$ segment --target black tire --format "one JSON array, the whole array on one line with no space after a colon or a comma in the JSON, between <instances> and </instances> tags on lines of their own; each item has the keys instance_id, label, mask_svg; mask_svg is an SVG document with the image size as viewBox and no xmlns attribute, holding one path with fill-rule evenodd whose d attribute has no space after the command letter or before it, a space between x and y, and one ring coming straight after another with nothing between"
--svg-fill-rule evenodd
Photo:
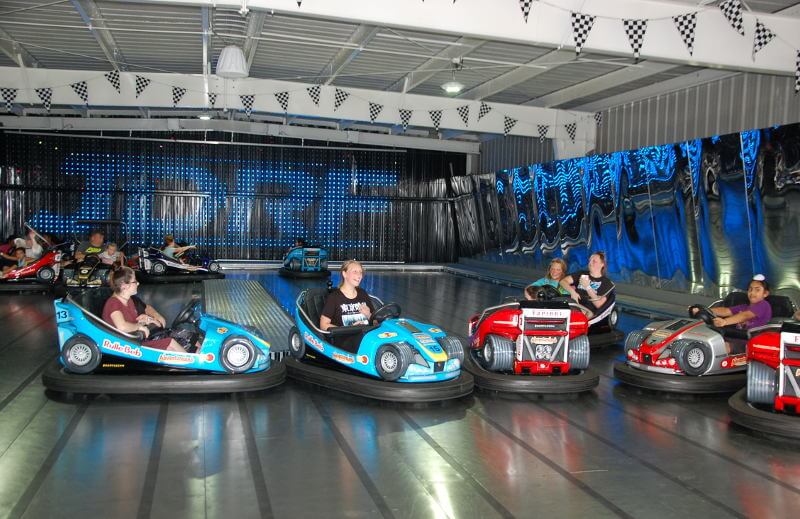
<instances>
[{"instance_id":1,"label":"black tire","mask_svg":"<svg viewBox=\"0 0 800 519\"><path fill-rule=\"evenodd\" d=\"M442 348L447 353L448 359L458 359L460 364L463 365L464 361L464 348L462 342L458 338L451 336L446 336L438 339L437 340Z\"/></svg>"},{"instance_id":2,"label":"black tire","mask_svg":"<svg viewBox=\"0 0 800 519\"><path fill-rule=\"evenodd\" d=\"M394 343L391 343L380 346L375 355L375 368L381 378L387 381L395 381L401 377L406 371L411 362L412 355L410 351L404 351L408 348Z\"/></svg>"},{"instance_id":3,"label":"black tire","mask_svg":"<svg viewBox=\"0 0 800 519\"><path fill-rule=\"evenodd\" d=\"M83 334L77 334L68 339L61 351L61 358L65 367L68 372L79 374L85 374L90 373L98 367L101 361L102 355L95 341Z\"/></svg>"},{"instance_id":4,"label":"black tire","mask_svg":"<svg viewBox=\"0 0 800 519\"><path fill-rule=\"evenodd\" d=\"M216 273L220 271L221 270L221 266L219 262L213 261L209 263L208 268L209 272Z\"/></svg>"},{"instance_id":5,"label":"black tire","mask_svg":"<svg viewBox=\"0 0 800 519\"><path fill-rule=\"evenodd\" d=\"M742 389L730 397L728 401L729 410L732 421L739 425L768 435L772 435L796 439L800 439L800 418L791 414L780 413L768 408L757 407L748 402L746 389Z\"/></svg>"},{"instance_id":6,"label":"black tire","mask_svg":"<svg viewBox=\"0 0 800 519\"><path fill-rule=\"evenodd\" d=\"M251 369L256 360L257 356L256 348L248 338L241 336L229 336L223 343L219 355L220 362L227 372L234 374L237 373L243 373Z\"/></svg>"},{"instance_id":7,"label":"black tire","mask_svg":"<svg viewBox=\"0 0 800 519\"><path fill-rule=\"evenodd\" d=\"M608 325L610 329L614 330L616 327L618 320L618 312L616 308L614 308L609 314L607 318Z\"/></svg>"},{"instance_id":8,"label":"black tire","mask_svg":"<svg viewBox=\"0 0 800 519\"><path fill-rule=\"evenodd\" d=\"M306 350L306 345L297 327L292 327L289 333L288 338L288 343L291 355L298 360L304 358Z\"/></svg>"},{"instance_id":9,"label":"black tire","mask_svg":"<svg viewBox=\"0 0 800 519\"><path fill-rule=\"evenodd\" d=\"M161 261L157 260L152 263L150 270L150 274L156 276L160 276L165 274L167 270L166 264Z\"/></svg>"},{"instance_id":10,"label":"black tire","mask_svg":"<svg viewBox=\"0 0 800 519\"><path fill-rule=\"evenodd\" d=\"M289 269L295 271L300 271L301 269L301 264L300 260L296 258L292 258L289 263Z\"/></svg>"},{"instance_id":11,"label":"black tire","mask_svg":"<svg viewBox=\"0 0 800 519\"><path fill-rule=\"evenodd\" d=\"M55 273L54 269L48 266L46 266L39 269L36 274L37 280L48 283L53 282L55 277Z\"/></svg>"},{"instance_id":12,"label":"black tire","mask_svg":"<svg viewBox=\"0 0 800 519\"><path fill-rule=\"evenodd\" d=\"M642 343L652 332L645 330L638 330L629 333L625 340L625 351L631 350L638 351Z\"/></svg>"},{"instance_id":13,"label":"black tire","mask_svg":"<svg viewBox=\"0 0 800 519\"><path fill-rule=\"evenodd\" d=\"M704 374L709 368L713 360L713 355L708 345L696 341L692 341L681 345L676 351L673 351L673 355L676 359L681 370L688 376L698 376Z\"/></svg>"},{"instance_id":14,"label":"black tire","mask_svg":"<svg viewBox=\"0 0 800 519\"><path fill-rule=\"evenodd\" d=\"M490 334L485 337L483 351L482 349L484 367L488 370L493 372L502 371L511 371L513 368L513 364L515 352L515 347L513 342L501 336Z\"/></svg>"},{"instance_id":15,"label":"black tire","mask_svg":"<svg viewBox=\"0 0 800 519\"><path fill-rule=\"evenodd\" d=\"M754 404L760 404L773 405L775 397L777 394L777 377L776 370L758 361L752 360L748 363L747 374L747 391L746 393L747 401Z\"/></svg>"},{"instance_id":16,"label":"black tire","mask_svg":"<svg viewBox=\"0 0 800 519\"><path fill-rule=\"evenodd\" d=\"M568 359L571 369L576 370L585 370L589 368L590 354L590 347L588 337L584 334L569 341Z\"/></svg>"}]
</instances>

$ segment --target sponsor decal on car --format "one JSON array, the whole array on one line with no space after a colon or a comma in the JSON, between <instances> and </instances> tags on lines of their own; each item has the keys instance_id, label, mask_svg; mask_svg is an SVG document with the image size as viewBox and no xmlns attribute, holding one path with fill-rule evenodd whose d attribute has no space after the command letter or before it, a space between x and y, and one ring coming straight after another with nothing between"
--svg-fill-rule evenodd
<instances>
[{"instance_id":1,"label":"sponsor decal on car","mask_svg":"<svg viewBox=\"0 0 800 519\"><path fill-rule=\"evenodd\" d=\"M354 363L355 359L352 356L338 353L339 352L335 352L331 355L333 359L346 364L350 364Z\"/></svg>"},{"instance_id":2,"label":"sponsor decal on car","mask_svg":"<svg viewBox=\"0 0 800 519\"><path fill-rule=\"evenodd\" d=\"M419 344L426 346L437 344L435 340L431 336L424 333L416 333L412 335Z\"/></svg>"},{"instance_id":3,"label":"sponsor decal on car","mask_svg":"<svg viewBox=\"0 0 800 519\"><path fill-rule=\"evenodd\" d=\"M746 355L739 355L741 356L736 356L731 358L731 362L732 366L737 367L743 366L747 364L747 359Z\"/></svg>"},{"instance_id":4,"label":"sponsor decal on car","mask_svg":"<svg viewBox=\"0 0 800 519\"><path fill-rule=\"evenodd\" d=\"M162 353L158 358L158 362L170 363L171 364L189 364L194 363L195 360L193 356L189 355L185 355L177 353Z\"/></svg>"},{"instance_id":5,"label":"sponsor decal on car","mask_svg":"<svg viewBox=\"0 0 800 519\"><path fill-rule=\"evenodd\" d=\"M136 347L131 347L130 345L124 344L121 345L119 342L112 342L108 339L104 339L102 346L103 348L107 349L128 355L138 358L142 356L142 352L140 348Z\"/></svg>"},{"instance_id":6,"label":"sponsor decal on car","mask_svg":"<svg viewBox=\"0 0 800 519\"><path fill-rule=\"evenodd\" d=\"M378 335L378 338L382 339L386 339L396 337L398 333L392 332L383 332Z\"/></svg>"},{"instance_id":7,"label":"sponsor decal on car","mask_svg":"<svg viewBox=\"0 0 800 519\"><path fill-rule=\"evenodd\" d=\"M304 332L304 339L309 343L320 351L324 353L324 346L322 342L321 342L315 337L308 332Z\"/></svg>"},{"instance_id":8,"label":"sponsor decal on car","mask_svg":"<svg viewBox=\"0 0 800 519\"><path fill-rule=\"evenodd\" d=\"M204 357L200 357L207 363L213 363L215 360L215 355L212 353L206 353Z\"/></svg>"},{"instance_id":9,"label":"sponsor decal on car","mask_svg":"<svg viewBox=\"0 0 800 519\"><path fill-rule=\"evenodd\" d=\"M359 363L366 365L367 364L368 364L369 359L368 358L366 355L361 355L357 357Z\"/></svg>"},{"instance_id":10,"label":"sponsor decal on car","mask_svg":"<svg viewBox=\"0 0 800 519\"><path fill-rule=\"evenodd\" d=\"M428 332L429 331L431 333L442 333L442 330L434 327L435 328L429 328Z\"/></svg>"},{"instance_id":11,"label":"sponsor decal on car","mask_svg":"<svg viewBox=\"0 0 800 519\"><path fill-rule=\"evenodd\" d=\"M216 331L218 332L216 333L223 335L227 333L228 332L228 328L222 327L218 327Z\"/></svg>"}]
</instances>

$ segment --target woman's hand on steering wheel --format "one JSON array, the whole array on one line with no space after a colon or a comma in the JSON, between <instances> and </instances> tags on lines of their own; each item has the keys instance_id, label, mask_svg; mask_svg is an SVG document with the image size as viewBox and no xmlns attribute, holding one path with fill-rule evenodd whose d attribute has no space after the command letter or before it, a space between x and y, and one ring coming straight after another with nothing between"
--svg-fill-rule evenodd
<instances>
[{"instance_id":1,"label":"woman's hand on steering wheel","mask_svg":"<svg viewBox=\"0 0 800 519\"><path fill-rule=\"evenodd\" d=\"M389 318L395 318L400 316L401 312L400 306L396 303L392 302L384 305L373 312L370 318L370 324L380 323Z\"/></svg>"}]
</instances>

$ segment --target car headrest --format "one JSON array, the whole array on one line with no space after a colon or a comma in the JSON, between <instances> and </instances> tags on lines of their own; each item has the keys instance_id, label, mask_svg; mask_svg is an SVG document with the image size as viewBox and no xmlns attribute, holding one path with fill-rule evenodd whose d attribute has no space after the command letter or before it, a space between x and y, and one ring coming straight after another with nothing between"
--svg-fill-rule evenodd
<instances>
[{"instance_id":1,"label":"car headrest","mask_svg":"<svg viewBox=\"0 0 800 519\"><path fill-rule=\"evenodd\" d=\"M780 295L771 295L766 296L766 299L770 305L772 310L772 318L791 318L794 313L794 305L789 297Z\"/></svg>"},{"instance_id":2,"label":"car headrest","mask_svg":"<svg viewBox=\"0 0 800 519\"><path fill-rule=\"evenodd\" d=\"M739 291L735 291L730 293L723 299L722 306L725 307L729 307L741 305L749 305L749 300L746 292Z\"/></svg>"},{"instance_id":3,"label":"car headrest","mask_svg":"<svg viewBox=\"0 0 800 519\"><path fill-rule=\"evenodd\" d=\"M76 294L71 295L71 298L75 300L78 304L96 316L102 316L102 312L105 304L109 297L113 296L113 291L107 287L97 287L99 288L86 289Z\"/></svg>"},{"instance_id":4,"label":"car headrest","mask_svg":"<svg viewBox=\"0 0 800 519\"><path fill-rule=\"evenodd\" d=\"M302 305L303 309L314 327L318 327L327 296L328 296L329 292L328 288L313 288L306 290Z\"/></svg>"}]
</instances>

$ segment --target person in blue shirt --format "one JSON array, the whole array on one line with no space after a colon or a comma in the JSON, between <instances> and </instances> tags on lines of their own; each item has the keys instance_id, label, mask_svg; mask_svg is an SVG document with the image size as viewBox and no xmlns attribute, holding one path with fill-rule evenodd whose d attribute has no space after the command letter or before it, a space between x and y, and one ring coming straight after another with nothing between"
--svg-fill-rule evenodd
<instances>
[{"instance_id":1,"label":"person in blue shirt","mask_svg":"<svg viewBox=\"0 0 800 519\"><path fill-rule=\"evenodd\" d=\"M560 281L566 277L567 273L567 266L565 261L560 258L554 258L549 265L547 274L543 277L531 283L531 286L539 286L548 285L558 289L562 295L569 295L568 291L560 285Z\"/></svg>"}]
</instances>

